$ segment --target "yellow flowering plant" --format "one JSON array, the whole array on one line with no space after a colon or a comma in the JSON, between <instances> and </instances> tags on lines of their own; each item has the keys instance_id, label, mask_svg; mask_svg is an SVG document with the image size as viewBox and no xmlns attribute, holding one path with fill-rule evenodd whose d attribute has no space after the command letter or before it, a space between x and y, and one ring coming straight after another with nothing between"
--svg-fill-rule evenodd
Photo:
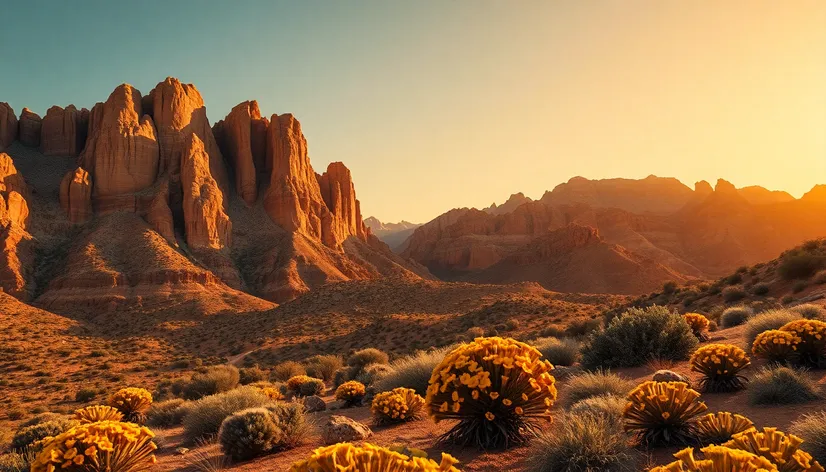
<instances>
[{"instance_id":1,"label":"yellow flowering plant","mask_svg":"<svg viewBox=\"0 0 826 472\"><path fill-rule=\"evenodd\" d=\"M432 373L427 391L426 405L429 415L437 422L444 420L457 420L457 424L442 436L442 440L463 445L473 444L483 448L501 448L525 443L537 430L537 420L551 420L550 409L558 397L554 378L550 373L554 367L546 360L541 360L541 352L529 345L509 338L492 337L477 339L471 343L461 345L446 355Z\"/></svg>"},{"instance_id":2,"label":"yellow flowering plant","mask_svg":"<svg viewBox=\"0 0 826 472\"><path fill-rule=\"evenodd\" d=\"M53 472L57 471L76 472L138 472L150 470L156 461L154 453L157 447L151 439L155 436L149 429L134 424L115 421L103 421L92 423L87 423L76 426L46 442L43 449L31 465L31 472Z\"/></svg>"},{"instance_id":3,"label":"yellow flowering plant","mask_svg":"<svg viewBox=\"0 0 826 472\"><path fill-rule=\"evenodd\" d=\"M102 421L123 421L124 416L118 409L111 406L99 405L95 405L75 410L74 417L82 423L90 423Z\"/></svg>"},{"instance_id":4,"label":"yellow flowering plant","mask_svg":"<svg viewBox=\"0 0 826 472\"><path fill-rule=\"evenodd\" d=\"M809 367L820 368L826 367L826 322L816 320L803 319L790 322L779 329L782 331L793 333L801 339L797 345L798 356L797 360L801 363Z\"/></svg>"},{"instance_id":5,"label":"yellow flowering plant","mask_svg":"<svg viewBox=\"0 0 826 472\"><path fill-rule=\"evenodd\" d=\"M677 444L692 444L696 437L695 418L708 410L704 402L698 401L700 394L682 382L663 382L647 381L639 385L628 394L626 406L623 413L625 431L635 433L642 444L655 446Z\"/></svg>"},{"instance_id":6,"label":"yellow flowering plant","mask_svg":"<svg viewBox=\"0 0 826 472\"><path fill-rule=\"evenodd\" d=\"M710 413L702 417L697 421L696 426L698 437L703 444L719 444L730 440L733 435L752 429L754 426L751 420L741 415L728 412L719 412L717 413Z\"/></svg>"},{"instance_id":7,"label":"yellow flowering plant","mask_svg":"<svg viewBox=\"0 0 826 472\"><path fill-rule=\"evenodd\" d=\"M412 389L399 387L387 392L381 392L375 396L371 405L371 411L376 424L383 424L398 423L417 419L421 417L425 403L425 400Z\"/></svg>"},{"instance_id":8,"label":"yellow flowering plant","mask_svg":"<svg viewBox=\"0 0 826 472\"><path fill-rule=\"evenodd\" d=\"M798 346L802 339L793 332L778 330L768 330L758 334L752 345L752 354L756 357L777 363L783 363L797 359Z\"/></svg>"},{"instance_id":9,"label":"yellow flowering plant","mask_svg":"<svg viewBox=\"0 0 826 472\"><path fill-rule=\"evenodd\" d=\"M460 472L455 466L459 461L443 452L440 463L419 455L408 455L386 448L367 443L360 446L356 446L350 443L339 443L334 445L315 449L308 459L296 462L290 467L289 472Z\"/></svg>"},{"instance_id":10,"label":"yellow flowering plant","mask_svg":"<svg viewBox=\"0 0 826 472\"><path fill-rule=\"evenodd\" d=\"M690 447L682 450L673 455L678 460L667 465L654 467L648 472L773 472L778 471L777 467L765 458L746 451L716 445L712 445L701 449L704 455L702 459L694 458L694 449Z\"/></svg>"},{"instance_id":11,"label":"yellow flowering plant","mask_svg":"<svg viewBox=\"0 0 826 472\"><path fill-rule=\"evenodd\" d=\"M699 340L704 341L708 339L707 333L711 322L703 315L698 313L684 313L683 318L692 330L692 332Z\"/></svg>"},{"instance_id":12,"label":"yellow flowering plant","mask_svg":"<svg viewBox=\"0 0 826 472\"><path fill-rule=\"evenodd\" d=\"M151 393L147 389L132 387L121 389L110 397L108 402L109 406L116 408L124 415L127 421L135 423L142 424L146 418L146 413L149 409L153 400Z\"/></svg>"},{"instance_id":13,"label":"yellow flowering plant","mask_svg":"<svg viewBox=\"0 0 826 472\"><path fill-rule=\"evenodd\" d=\"M343 383L336 389L335 394L336 399L344 402L345 406L354 406L360 404L366 393L365 385L357 381L352 380Z\"/></svg>"},{"instance_id":14,"label":"yellow flowering plant","mask_svg":"<svg viewBox=\"0 0 826 472\"><path fill-rule=\"evenodd\" d=\"M804 441L797 436L785 434L772 427L764 427L762 431L753 429L734 435L731 440L723 444L723 446L742 450L761 456L775 464L780 472L824 472L824 468L808 453L799 448Z\"/></svg>"},{"instance_id":15,"label":"yellow flowering plant","mask_svg":"<svg viewBox=\"0 0 826 472\"><path fill-rule=\"evenodd\" d=\"M730 344L708 344L697 349L690 359L691 370L704 374L699 384L705 392L728 392L742 389L747 379L738 373L750 365L750 361L743 349Z\"/></svg>"}]
</instances>

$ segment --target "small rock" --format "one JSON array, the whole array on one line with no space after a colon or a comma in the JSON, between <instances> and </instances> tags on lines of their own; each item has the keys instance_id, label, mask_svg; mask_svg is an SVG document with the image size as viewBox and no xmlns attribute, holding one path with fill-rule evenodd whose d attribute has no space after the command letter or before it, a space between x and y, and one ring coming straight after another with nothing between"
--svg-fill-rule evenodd
<instances>
[{"instance_id":1,"label":"small rock","mask_svg":"<svg viewBox=\"0 0 826 472\"><path fill-rule=\"evenodd\" d=\"M372 436L372 432L369 427L350 418L338 415L332 415L327 422L322 428L322 439L325 445L335 444L341 442L351 442L364 440Z\"/></svg>"},{"instance_id":2,"label":"small rock","mask_svg":"<svg viewBox=\"0 0 826 472\"><path fill-rule=\"evenodd\" d=\"M652 380L659 382L682 382L687 383L690 387L691 385L690 379L686 376L680 374L670 370L659 370L653 375Z\"/></svg>"},{"instance_id":3,"label":"small rock","mask_svg":"<svg viewBox=\"0 0 826 472\"><path fill-rule=\"evenodd\" d=\"M306 413L310 413L327 410L326 402L320 397L316 395L306 397L303 401Z\"/></svg>"},{"instance_id":4,"label":"small rock","mask_svg":"<svg viewBox=\"0 0 826 472\"><path fill-rule=\"evenodd\" d=\"M185 447L177 447L176 449L176 453L180 455L184 455L188 453L189 451L189 449Z\"/></svg>"}]
</instances>

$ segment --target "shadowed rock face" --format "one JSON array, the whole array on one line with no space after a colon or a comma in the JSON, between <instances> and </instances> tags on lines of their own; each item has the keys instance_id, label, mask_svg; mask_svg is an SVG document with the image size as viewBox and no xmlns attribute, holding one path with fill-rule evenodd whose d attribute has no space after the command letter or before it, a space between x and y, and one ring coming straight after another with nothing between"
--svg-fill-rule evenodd
<instances>
[{"instance_id":1,"label":"shadowed rock face","mask_svg":"<svg viewBox=\"0 0 826 472\"><path fill-rule=\"evenodd\" d=\"M229 218L224 211L223 196L217 182L213 179L209 170L209 158L201 141L195 134L191 134L185 152L182 156L181 169L181 178L183 186L183 209L185 220L187 242L190 247L220 249L230 245L232 226Z\"/></svg>"},{"instance_id":2,"label":"shadowed rock face","mask_svg":"<svg viewBox=\"0 0 826 472\"><path fill-rule=\"evenodd\" d=\"M77 156L84 146L88 134L89 111L85 109L78 110L74 105L69 105L65 109L59 106L49 108L41 123L41 134L40 145L42 153L47 156Z\"/></svg>"},{"instance_id":3,"label":"shadowed rock face","mask_svg":"<svg viewBox=\"0 0 826 472\"><path fill-rule=\"evenodd\" d=\"M12 108L6 102L0 102L0 151L11 145L18 137L18 121Z\"/></svg>"},{"instance_id":4,"label":"shadowed rock face","mask_svg":"<svg viewBox=\"0 0 826 472\"><path fill-rule=\"evenodd\" d=\"M5 292L24 300L28 299L31 274L31 266L34 256L31 244L31 235L26 231L30 216L27 199L29 194L29 189L21 174L16 169L10 156L4 153L0 153L0 249L0 289Z\"/></svg>"},{"instance_id":5,"label":"shadowed rock face","mask_svg":"<svg viewBox=\"0 0 826 472\"><path fill-rule=\"evenodd\" d=\"M88 172L81 167L78 168L66 174L61 183L60 190L60 202L63 209L72 223L83 223L92 217L92 186L91 179Z\"/></svg>"},{"instance_id":6,"label":"shadowed rock face","mask_svg":"<svg viewBox=\"0 0 826 472\"><path fill-rule=\"evenodd\" d=\"M266 169L266 136L269 123L266 118L262 118L257 101L245 101L234 107L230 113L223 121L216 124L216 131L220 134L222 147L227 150L227 156L230 164L234 171L236 192L247 205L253 205L258 199L258 174Z\"/></svg>"},{"instance_id":7,"label":"shadowed rock face","mask_svg":"<svg viewBox=\"0 0 826 472\"><path fill-rule=\"evenodd\" d=\"M18 138L21 143L27 146L34 147L40 146L42 120L40 116L27 108L24 108L19 119L19 134Z\"/></svg>"}]
</instances>

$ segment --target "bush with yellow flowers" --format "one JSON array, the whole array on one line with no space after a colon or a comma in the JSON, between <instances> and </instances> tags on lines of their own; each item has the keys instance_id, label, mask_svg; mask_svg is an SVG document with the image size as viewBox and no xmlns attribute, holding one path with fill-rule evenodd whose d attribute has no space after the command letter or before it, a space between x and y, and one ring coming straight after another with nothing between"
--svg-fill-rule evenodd
<instances>
[{"instance_id":1,"label":"bush with yellow flowers","mask_svg":"<svg viewBox=\"0 0 826 472\"><path fill-rule=\"evenodd\" d=\"M443 453L440 462L416 455L409 456L393 450L368 443L358 446L348 443L337 444L316 449L307 460L298 461L291 466L288 472L337 472L341 471L376 472L460 472L454 465L459 462L449 454Z\"/></svg>"},{"instance_id":2,"label":"bush with yellow flowers","mask_svg":"<svg viewBox=\"0 0 826 472\"><path fill-rule=\"evenodd\" d=\"M323 380L307 376L308 375L296 375L287 380L287 387L288 391L297 396L306 396L319 395L324 392L325 386Z\"/></svg>"},{"instance_id":3,"label":"bush with yellow flowers","mask_svg":"<svg viewBox=\"0 0 826 472\"><path fill-rule=\"evenodd\" d=\"M704 315L697 313L684 313L683 318L692 330L692 332L699 340L704 341L708 339L707 331L709 330L710 322Z\"/></svg>"},{"instance_id":4,"label":"bush with yellow flowers","mask_svg":"<svg viewBox=\"0 0 826 472\"><path fill-rule=\"evenodd\" d=\"M458 420L457 424L440 439L463 445L473 444L483 448L500 448L523 444L537 431L537 420L551 420L550 409L557 397L554 377L550 373L553 367L547 360L541 360L541 352L529 345L509 338L491 337L478 339L468 344L464 344L449 352L432 373L427 391L426 402L428 413L437 422L444 420Z\"/></svg>"},{"instance_id":5,"label":"bush with yellow flowers","mask_svg":"<svg viewBox=\"0 0 826 472\"><path fill-rule=\"evenodd\" d=\"M381 392L374 397L371 408L374 419L377 424L388 424L408 421L420 418L426 401L412 389L399 387L387 392Z\"/></svg>"},{"instance_id":6,"label":"bush with yellow flowers","mask_svg":"<svg viewBox=\"0 0 826 472\"><path fill-rule=\"evenodd\" d=\"M146 417L146 413L151 406L153 399L151 394L147 389L132 387L121 389L110 397L108 401L109 405L119 410L125 417L127 421L139 424L144 424Z\"/></svg>"},{"instance_id":7,"label":"bush with yellow flowers","mask_svg":"<svg viewBox=\"0 0 826 472\"><path fill-rule=\"evenodd\" d=\"M758 455L774 463L781 472L824 472L824 468L808 453L799 448L804 441L797 436L785 434L772 427L764 427L762 431L754 429L743 432L733 436L732 440L723 444L723 446L742 450Z\"/></svg>"},{"instance_id":8,"label":"bush with yellow flowers","mask_svg":"<svg viewBox=\"0 0 826 472\"><path fill-rule=\"evenodd\" d=\"M690 359L691 370L704 374L699 385L707 392L729 392L742 389L747 379L738 373L750 365L750 361L743 349L730 344L708 344L697 349Z\"/></svg>"},{"instance_id":9,"label":"bush with yellow flowers","mask_svg":"<svg viewBox=\"0 0 826 472\"><path fill-rule=\"evenodd\" d=\"M677 444L691 444L696 436L696 417L708 410L704 402L698 401L700 394L682 382L664 382L646 381L638 386L628 394L626 407L623 413L625 431L635 433L642 444L654 446Z\"/></svg>"},{"instance_id":10,"label":"bush with yellow flowers","mask_svg":"<svg viewBox=\"0 0 826 472\"><path fill-rule=\"evenodd\" d=\"M343 401L345 406L353 406L360 405L366 393L365 385L357 381L352 380L343 383L335 390L335 398L338 400Z\"/></svg>"},{"instance_id":11,"label":"bush with yellow flowers","mask_svg":"<svg viewBox=\"0 0 826 472\"><path fill-rule=\"evenodd\" d=\"M797 355L798 346L802 339L792 332L777 330L769 330L759 333L752 345L753 356L777 363L784 363L796 359Z\"/></svg>"},{"instance_id":12,"label":"bush with yellow flowers","mask_svg":"<svg viewBox=\"0 0 826 472\"><path fill-rule=\"evenodd\" d=\"M280 389L276 385L271 383L267 381L260 381L249 384L250 386L258 389L268 397L273 400L276 401L284 400L284 396Z\"/></svg>"},{"instance_id":13,"label":"bush with yellow flowers","mask_svg":"<svg viewBox=\"0 0 826 472\"><path fill-rule=\"evenodd\" d=\"M826 367L826 322L818 320L800 319L788 323L780 328L781 331L793 333L801 339L797 345L798 361L804 365L815 368L822 368Z\"/></svg>"},{"instance_id":14,"label":"bush with yellow flowers","mask_svg":"<svg viewBox=\"0 0 826 472\"><path fill-rule=\"evenodd\" d=\"M703 444L719 444L730 440L736 434L752 429L754 426L751 420L741 415L728 412L719 412L717 413L710 413L704 416L697 421L696 425L698 437Z\"/></svg>"},{"instance_id":15,"label":"bush with yellow flowers","mask_svg":"<svg viewBox=\"0 0 826 472\"><path fill-rule=\"evenodd\" d=\"M31 466L31 472L53 472L57 470L69 472L138 472L150 470L156 461L154 453L157 447L152 441L154 435L149 429L134 424L114 421L102 421L78 425L48 441Z\"/></svg>"},{"instance_id":16,"label":"bush with yellow flowers","mask_svg":"<svg viewBox=\"0 0 826 472\"><path fill-rule=\"evenodd\" d=\"M74 415L75 419L80 421L80 423L92 423L102 421L123 421L124 415L119 410L111 406L99 405L95 405L76 410Z\"/></svg>"},{"instance_id":17,"label":"bush with yellow flowers","mask_svg":"<svg viewBox=\"0 0 826 472\"><path fill-rule=\"evenodd\" d=\"M678 460L667 465L654 467L648 472L773 472L778 471L777 467L767 459L746 451L716 445L712 445L701 449L704 455L703 459L694 458L694 449L690 447L682 450L673 455Z\"/></svg>"}]
</instances>

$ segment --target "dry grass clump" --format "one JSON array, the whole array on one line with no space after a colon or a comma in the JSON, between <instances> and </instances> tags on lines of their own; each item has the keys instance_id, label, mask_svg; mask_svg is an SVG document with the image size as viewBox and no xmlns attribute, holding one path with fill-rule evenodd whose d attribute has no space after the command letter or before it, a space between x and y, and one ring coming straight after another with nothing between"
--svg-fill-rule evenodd
<instances>
[{"instance_id":1,"label":"dry grass clump","mask_svg":"<svg viewBox=\"0 0 826 472\"><path fill-rule=\"evenodd\" d=\"M271 371L271 379L277 381L284 382L293 377L301 375L306 375L306 369L304 365L294 361L285 361L274 366Z\"/></svg>"},{"instance_id":2,"label":"dry grass clump","mask_svg":"<svg viewBox=\"0 0 826 472\"><path fill-rule=\"evenodd\" d=\"M332 381L337 370L341 369L344 364L341 356L335 355L315 355L303 361L307 375L317 378L320 378L327 382Z\"/></svg>"},{"instance_id":3,"label":"dry grass clump","mask_svg":"<svg viewBox=\"0 0 826 472\"><path fill-rule=\"evenodd\" d=\"M568 338L559 339L552 337L547 338L539 338L531 341L531 345L537 348L542 354L543 358L549 360L553 365L564 366L570 366L576 363L580 357L580 345L576 340Z\"/></svg>"},{"instance_id":4,"label":"dry grass clump","mask_svg":"<svg viewBox=\"0 0 826 472\"><path fill-rule=\"evenodd\" d=\"M790 322L802 318L799 314L783 309L773 309L765 311L754 316L747 321L745 330L746 346L750 348L759 334L765 331L778 329Z\"/></svg>"},{"instance_id":5,"label":"dry grass clump","mask_svg":"<svg viewBox=\"0 0 826 472\"><path fill-rule=\"evenodd\" d=\"M749 402L754 405L772 405L805 403L821 398L820 389L817 383L808 376L806 372L782 366L765 367L751 378L748 391Z\"/></svg>"},{"instance_id":6,"label":"dry grass clump","mask_svg":"<svg viewBox=\"0 0 826 472\"><path fill-rule=\"evenodd\" d=\"M753 311L751 308L744 306L737 306L725 309L720 317L720 323L723 328L728 328L740 325L746 322L753 315Z\"/></svg>"},{"instance_id":7,"label":"dry grass clump","mask_svg":"<svg viewBox=\"0 0 826 472\"><path fill-rule=\"evenodd\" d=\"M634 382L607 371L598 370L594 372L587 372L574 376L567 380L563 391L563 399L566 406L570 406L588 398L609 395L624 398L635 386Z\"/></svg>"},{"instance_id":8,"label":"dry grass clump","mask_svg":"<svg viewBox=\"0 0 826 472\"><path fill-rule=\"evenodd\" d=\"M191 445L198 440L217 433L223 420L228 416L236 412L249 408L260 407L268 404L273 401L259 389L249 386L245 386L233 390L205 397L192 403L183 419L184 435Z\"/></svg>"},{"instance_id":9,"label":"dry grass clump","mask_svg":"<svg viewBox=\"0 0 826 472\"><path fill-rule=\"evenodd\" d=\"M377 391L387 391L402 387L415 390L420 395L426 395L428 383L434 369L454 346L425 351L418 351L413 354L396 359L389 365L390 370L374 384Z\"/></svg>"},{"instance_id":10,"label":"dry grass clump","mask_svg":"<svg viewBox=\"0 0 826 472\"><path fill-rule=\"evenodd\" d=\"M181 399L171 399L165 401L154 403L147 413L147 424L156 427L168 427L180 425L188 412L188 408L191 406L192 402Z\"/></svg>"},{"instance_id":11,"label":"dry grass clump","mask_svg":"<svg viewBox=\"0 0 826 472\"><path fill-rule=\"evenodd\" d=\"M804 415L793 423L790 428L790 433L799 437L804 440L805 447L806 451L812 455L815 460L822 464L826 464L826 411L822 411L811 414Z\"/></svg>"},{"instance_id":12,"label":"dry grass clump","mask_svg":"<svg viewBox=\"0 0 826 472\"><path fill-rule=\"evenodd\" d=\"M189 400L195 400L206 396L228 391L237 387L240 381L240 372L235 366L227 365L218 365L208 367L204 371L195 373L188 382L184 381L179 381L172 385L172 392L177 395Z\"/></svg>"}]
</instances>

